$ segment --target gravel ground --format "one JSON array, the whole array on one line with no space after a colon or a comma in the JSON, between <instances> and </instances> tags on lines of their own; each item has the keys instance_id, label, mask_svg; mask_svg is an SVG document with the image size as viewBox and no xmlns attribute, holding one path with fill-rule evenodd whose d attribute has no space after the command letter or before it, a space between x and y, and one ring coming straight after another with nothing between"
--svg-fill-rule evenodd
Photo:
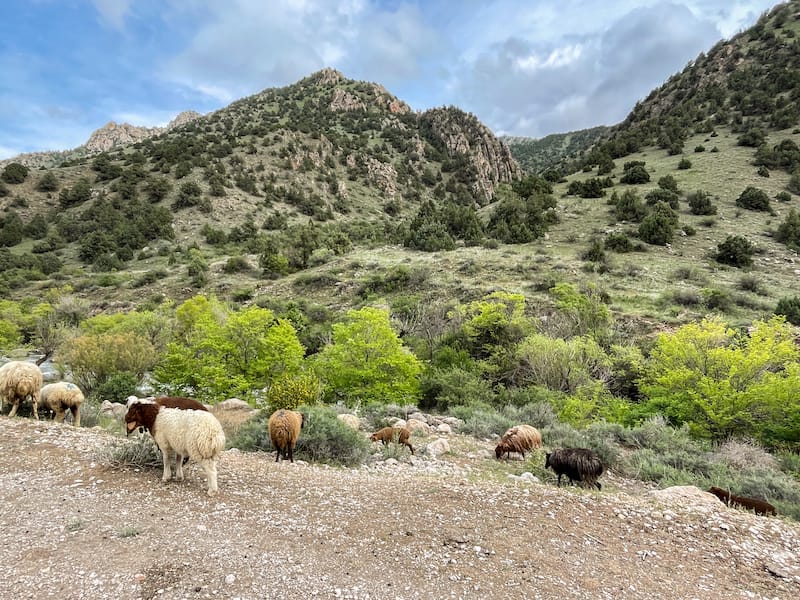
<instances>
[{"instance_id":1,"label":"gravel ground","mask_svg":"<svg viewBox=\"0 0 800 600\"><path fill-rule=\"evenodd\" d=\"M299 463L275 463L272 455L226 450L219 465L219 496L208 498L201 470L190 463L184 482L161 483L159 469L111 468L99 458L115 437L102 431L0 416L0 537L0 554L4 575L0 581L0 598L118 599L269 598L543 598L625 599L800 598L800 525L783 518L764 518L725 507L715 498L690 487L634 494L611 479L600 493L509 478L501 482L477 478L483 458L446 457L382 462L358 469L343 469Z\"/></svg>"}]
</instances>

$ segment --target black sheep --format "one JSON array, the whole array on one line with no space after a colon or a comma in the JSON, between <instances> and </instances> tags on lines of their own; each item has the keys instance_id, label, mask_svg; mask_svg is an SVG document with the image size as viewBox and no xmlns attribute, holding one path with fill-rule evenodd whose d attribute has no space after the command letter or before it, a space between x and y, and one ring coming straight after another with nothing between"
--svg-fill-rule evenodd
<instances>
[{"instance_id":1,"label":"black sheep","mask_svg":"<svg viewBox=\"0 0 800 600\"><path fill-rule=\"evenodd\" d=\"M568 476L571 483L577 481L596 486L599 491L602 486L597 480L604 471L604 467L599 457L591 450L583 448L566 448L554 450L546 455L545 468L551 468L558 476L557 485L560 486L562 474Z\"/></svg>"}]
</instances>

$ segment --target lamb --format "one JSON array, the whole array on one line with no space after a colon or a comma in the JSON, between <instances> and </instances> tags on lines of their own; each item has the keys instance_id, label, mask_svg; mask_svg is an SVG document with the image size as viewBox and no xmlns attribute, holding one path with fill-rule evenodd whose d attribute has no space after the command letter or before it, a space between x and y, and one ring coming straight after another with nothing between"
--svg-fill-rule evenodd
<instances>
[{"instance_id":1,"label":"lamb","mask_svg":"<svg viewBox=\"0 0 800 600\"><path fill-rule=\"evenodd\" d=\"M34 418L38 420L38 402L43 380L42 372L36 364L23 361L11 361L0 367L0 412L2 409L4 400L12 403L12 408L8 417L15 417L21 400L31 398Z\"/></svg>"},{"instance_id":2,"label":"lamb","mask_svg":"<svg viewBox=\"0 0 800 600\"><path fill-rule=\"evenodd\" d=\"M171 454L176 453L176 480L183 481L183 457L187 456L199 463L208 480L208 496L214 496L218 493L217 478L217 464L226 441L222 427L214 415L205 410L184 409L164 407L153 401L140 401L131 403L125 416L126 428L128 435L140 427L144 427L150 431L163 456L163 472L162 481L167 482L171 477Z\"/></svg>"},{"instance_id":3,"label":"lamb","mask_svg":"<svg viewBox=\"0 0 800 600\"><path fill-rule=\"evenodd\" d=\"M394 428L390 426L387 426L374 433L370 437L370 441L381 441L385 447L389 442L393 441L401 445L407 446L410 450L412 455L414 454L414 450L409 440L411 432L408 428Z\"/></svg>"},{"instance_id":4,"label":"lamb","mask_svg":"<svg viewBox=\"0 0 800 600\"><path fill-rule=\"evenodd\" d=\"M495 450L496 458L499 459L505 454L509 458L511 452L516 452L521 454L524 460L525 452L542 446L542 437L540 432L535 428L529 425L523 424L512 427L505 432Z\"/></svg>"},{"instance_id":5,"label":"lamb","mask_svg":"<svg viewBox=\"0 0 800 600\"><path fill-rule=\"evenodd\" d=\"M604 467L600 458L592 450L583 448L565 448L554 450L546 455L545 468L551 468L558 476L557 485L560 486L562 475L568 475L571 484L576 481L596 486L598 490L602 489L600 484L597 480L604 471Z\"/></svg>"},{"instance_id":6,"label":"lamb","mask_svg":"<svg viewBox=\"0 0 800 600\"><path fill-rule=\"evenodd\" d=\"M76 428L80 426L80 407L84 400L84 395L78 386L70 382L58 382L42 386L40 393L40 403L43 408L55 413L55 421L60 423L64 421L66 412L70 411L73 417L73 424Z\"/></svg>"},{"instance_id":7,"label":"lamb","mask_svg":"<svg viewBox=\"0 0 800 600\"><path fill-rule=\"evenodd\" d=\"M301 431L305 424L305 416L302 412L283 409L279 409L270 416L268 422L268 428L272 445L276 450L276 462L278 462L282 454L284 460L289 459L293 464L293 452Z\"/></svg>"},{"instance_id":8,"label":"lamb","mask_svg":"<svg viewBox=\"0 0 800 600\"><path fill-rule=\"evenodd\" d=\"M725 504L729 506L739 507L754 511L756 515L777 515L777 511L773 505L763 500L747 497L739 496L718 487L711 486L708 491L716 496Z\"/></svg>"}]
</instances>

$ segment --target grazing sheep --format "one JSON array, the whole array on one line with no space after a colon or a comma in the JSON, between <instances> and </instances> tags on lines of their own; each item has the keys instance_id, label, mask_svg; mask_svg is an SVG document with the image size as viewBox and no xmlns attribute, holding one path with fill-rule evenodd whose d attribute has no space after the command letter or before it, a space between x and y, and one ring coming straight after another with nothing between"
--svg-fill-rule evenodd
<instances>
[{"instance_id":1,"label":"grazing sheep","mask_svg":"<svg viewBox=\"0 0 800 600\"><path fill-rule=\"evenodd\" d=\"M171 477L171 454L176 453L176 480L183 480L183 457L187 456L199 463L208 480L208 496L217 495L217 464L226 441L222 427L214 415L205 410L184 409L163 407L153 401L140 401L131 403L125 416L126 427L128 435L141 426L149 430L162 453L163 461L163 472L162 481L167 482Z\"/></svg>"},{"instance_id":2,"label":"grazing sheep","mask_svg":"<svg viewBox=\"0 0 800 600\"><path fill-rule=\"evenodd\" d=\"M708 491L716 496L725 504L729 506L739 507L754 511L758 515L777 515L777 511L773 505L763 500L735 495L728 491L712 485Z\"/></svg>"},{"instance_id":3,"label":"grazing sheep","mask_svg":"<svg viewBox=\"0 0 800 600\"><path fill-rule=\"evenodd\" d=\"M38 406L40 390L42 386L43 378L41 370L36 364L23 361L11 361L0 367L0 412L2 409L4 400L10 402L13 406L8 416L12 417L16 415L20 401L30 398L32 404L34 418L38 419Z\"/></svg>"},{"instance_id":4,"label":"grazing sheep","mask_svg":"<svg viewBox=\"0 0 800 600\"><path fill-rule=\"evenodd\" d=\"M283 409L279 409L270 416L268 422L268 426L271 442L276 451L276 462L278 462L282 454L284 460L289 459L293 464L293 452L301 430L305 424L305 415L300 412Z\"/></svg>"},{"instance_id":5,"label":"grazing sheep","mask_svg":"<svg viewBox=\"0 0 800 600\"><path fill-rule=\"evenodd\" d=\"M495 450L496 458L499 459L505 454L509 458L511 452L516 452L521 454L524 460L525 452L542 446L542 437L540 432L535 428L529 425L523 424L512 427L505 432Z\"/></svg>"},{"instance_id":6,"label":"grazing sheep","mask_svg":"<svg viewBox=\"0 0 800 600\"><path fill-rule=\"evenodd\" d=\"M60 423L64 421L67 410L71 412L73 417L73 424L76 428L80 426L80 407L84 400L84 395L78 386L70 382L58 382L45 385L40 389L40 405L45 409L55 413L55 421Z\"/></svg>"},{"instance_id":7,"label":"grazing sheep","mask_svg":"<svg viewBox=\"0 0 800 600\"><path fill-rule=\"evenodd\" d=\"M604 471L604 467L599 457L591 450L583 448L558 449L546 454L545 468L551 468L558 476L557 485L560 486L562 475L568 475L571 484L576 481L596 486L599 491L602 486L597 480Z\"/></svg>"},{"instance_id":8,"label":"grazing sheep","mask_svg":"<svg viewBox=\"0 0 800 600\"><path fill-rule=\"evenodd\" d=\"M370 441L381 441L385 447L390 442L395 442L401 445L407 446L410 450L412 455L414 454L414 450L409 440L411 432L408 428L396 428L389 426L387 426L374 433L370 437Z\"/></svg>"}]
</instances>

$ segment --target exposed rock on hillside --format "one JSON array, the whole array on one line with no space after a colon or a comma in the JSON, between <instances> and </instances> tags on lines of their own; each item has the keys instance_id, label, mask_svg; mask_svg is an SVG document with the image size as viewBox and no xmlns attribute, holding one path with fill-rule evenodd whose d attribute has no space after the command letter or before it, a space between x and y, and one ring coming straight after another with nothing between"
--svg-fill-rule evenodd
<instances>
[{"instance_id":1,"label":"exposed rock on hillside","mask_svg":"<svg viewBox=\"0 0 800 600\"><path fill-rule=\"evenodd\" d=\"M187 123L201 116L198 112L191 111L180 112L166 127L140 127L125 123L118 124L112 121L92 133L85 145L88 151L93 153L106 151L117 146L134 144L141 141L155 136Z\"/></svg>"},{"instance_id":2,"label":"exposed rock on hillside","mask_svg":"<svg viewBox=\"0 0 800 600\"><path fill-rule=\"evenodd\" d=\"M507 145L500 140L485 126L475 116L453 108L441 108L427 111L421 115L421 120L429 125L433 131L441 140L448 155L452 158L464 155L475 170L475 179L471 183L473 191L489 198L493 196L498 184L510 181L519 176L519 167L513 158Z\"/></svg>"}]
</instances>

